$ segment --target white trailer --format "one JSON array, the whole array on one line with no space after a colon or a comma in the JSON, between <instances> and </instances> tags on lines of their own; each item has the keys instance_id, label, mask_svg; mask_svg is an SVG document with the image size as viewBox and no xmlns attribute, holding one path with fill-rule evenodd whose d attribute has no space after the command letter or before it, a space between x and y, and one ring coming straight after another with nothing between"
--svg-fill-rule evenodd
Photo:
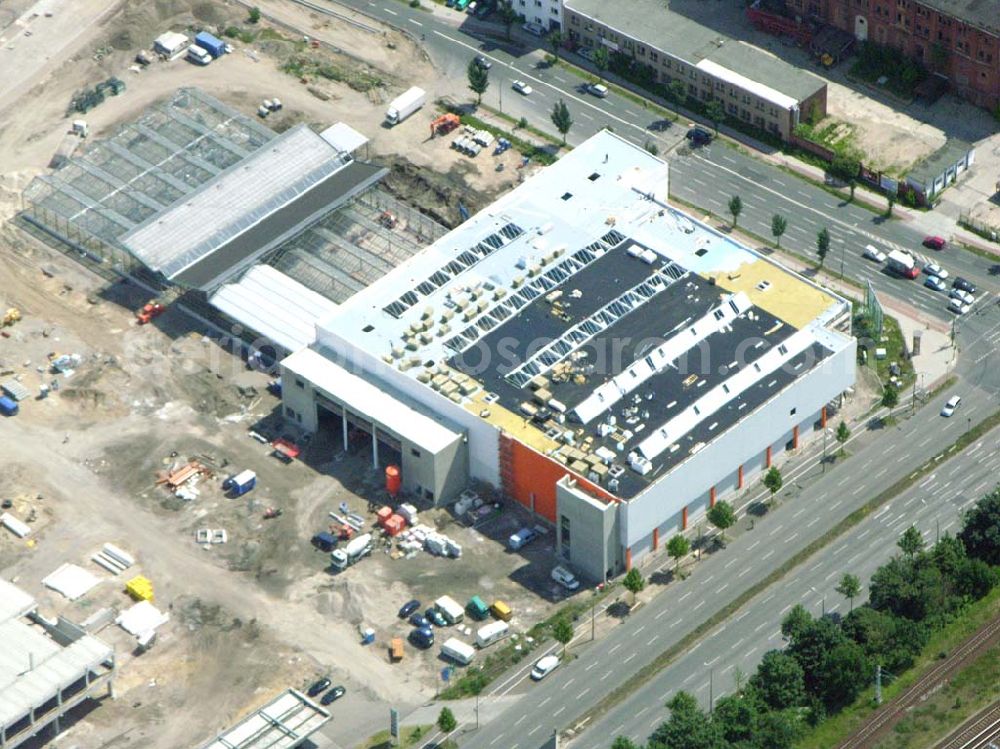
<instances>
[{"instance_id":1,"label":"white trailer","mask_svg":"<svg viewBox=\"0 0 1000 749\"><path fill-rule=\"evenodd\" d=\"M402 121L421 108L426 102L426 93L423 89L414 86L390 102L385 117L386 121L391 125L395 125Z\"/></svg>"},{"instance_id":2,"label":"white trailer","mask_svg":"<svg viewBox=\"0 0 1000 749\"><path fill-rule=\"evenodd\" d=\"M461 665L469 665L474 658L476 650L473 647L455 638L451 638L442 645L441 652L443 656L452 660Z\"/></svg>"},{"instance_id":3,"label":"white trailer","mask_svg":"<svg viewBox=\"0 0 1000 749\"><path fill-rule=\"evenodd\" d=\"M508 636L510 628L506 621L495 621L481 627L477 632L476 637L476 645L480 648L484 648Z\"/></svg>"}]
</instances>

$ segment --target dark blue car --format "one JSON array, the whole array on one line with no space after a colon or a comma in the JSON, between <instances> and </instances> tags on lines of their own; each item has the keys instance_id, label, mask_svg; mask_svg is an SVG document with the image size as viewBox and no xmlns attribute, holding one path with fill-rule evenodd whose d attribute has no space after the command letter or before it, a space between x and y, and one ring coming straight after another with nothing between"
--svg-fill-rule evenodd
<instances>
[{"instance_id":1,"label":"dark blue car","mask_svg":"<svg viewBox=\"0 0 1000 749\"><path fill-rule=\"evenodd\" d=\"M434 633L429 629L418 629L420 628L411 630L408 638L412 644L419 648L424 649L430 648L434 643Z\"/></svg>"}]
</instances>

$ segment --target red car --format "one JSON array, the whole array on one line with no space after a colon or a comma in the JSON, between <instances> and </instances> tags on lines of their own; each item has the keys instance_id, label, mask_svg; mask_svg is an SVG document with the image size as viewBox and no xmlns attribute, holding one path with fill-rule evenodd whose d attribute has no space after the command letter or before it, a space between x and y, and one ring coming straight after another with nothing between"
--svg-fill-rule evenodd
<instances>
[{"instance_id":1,"label":"red car","mask_svg":"<svg viewBox=\"0 0 1000 749\"><path fill-rule=\"evenodd\" d=\"M937 236L927 236L923 241L923 245L934 250L941 250L946 246L946 241L944 238Z\"/></svg>"}]
</instances>

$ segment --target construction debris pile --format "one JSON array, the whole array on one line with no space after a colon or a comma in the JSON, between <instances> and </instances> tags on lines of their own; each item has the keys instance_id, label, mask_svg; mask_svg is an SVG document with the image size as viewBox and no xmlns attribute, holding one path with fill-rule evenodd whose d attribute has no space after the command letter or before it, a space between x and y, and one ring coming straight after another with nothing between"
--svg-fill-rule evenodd
<instances>
[{"instance_id":1,"label":"construction debris pile","mask_svg":"<svg viewBox=\"0 0 1000 749\"><path fill-rule=\"evenodd\" d=\"M215 471L206 464L213 462L206 456L200 456L196 459L191 459L182 464L174 463L167 471L157 471L156 485L164 485L177 497L186 501L193 501L199 496L198 483L203 478L214 479Z\"/></svg>"}]
</instances>

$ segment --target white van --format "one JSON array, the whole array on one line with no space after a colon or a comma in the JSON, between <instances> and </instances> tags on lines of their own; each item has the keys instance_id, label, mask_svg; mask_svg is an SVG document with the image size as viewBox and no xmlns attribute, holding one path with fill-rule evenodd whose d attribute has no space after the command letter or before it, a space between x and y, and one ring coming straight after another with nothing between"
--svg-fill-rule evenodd
<instances>
[{"instance_id":1,"label":"white van","mask_svg":"<svg viewBox=\"0 0 1000 749\"><path fill-rule=\"evenodd\" d=\"M495 621L483 626L477 631L476 638L476 645L480 648L484 648L508 636L509 632L509 625L503 621Z\"/></svg>"},{"instance_id":2,"label":"white van","mask_svg":"<svg viewBox=\"0 0 1000 749\"><path fill-rule=\"evenodd\" d=\"M442 645L441 654L461 665L469 665L474 658L476 650L473 647L455 638L451 638Z\"/></svg>"},{"instance_id":3,"label":"white van","mask_svg":"<svg viewBox=\"0 0 1000 749\"><path fill-rule=\"evenodd\" d=\"M464 609L453 599L449 596L442 596L435 601L435 607L443 616L449 625L454 625L464 620Z\"/></svg>"}]
</instances>

